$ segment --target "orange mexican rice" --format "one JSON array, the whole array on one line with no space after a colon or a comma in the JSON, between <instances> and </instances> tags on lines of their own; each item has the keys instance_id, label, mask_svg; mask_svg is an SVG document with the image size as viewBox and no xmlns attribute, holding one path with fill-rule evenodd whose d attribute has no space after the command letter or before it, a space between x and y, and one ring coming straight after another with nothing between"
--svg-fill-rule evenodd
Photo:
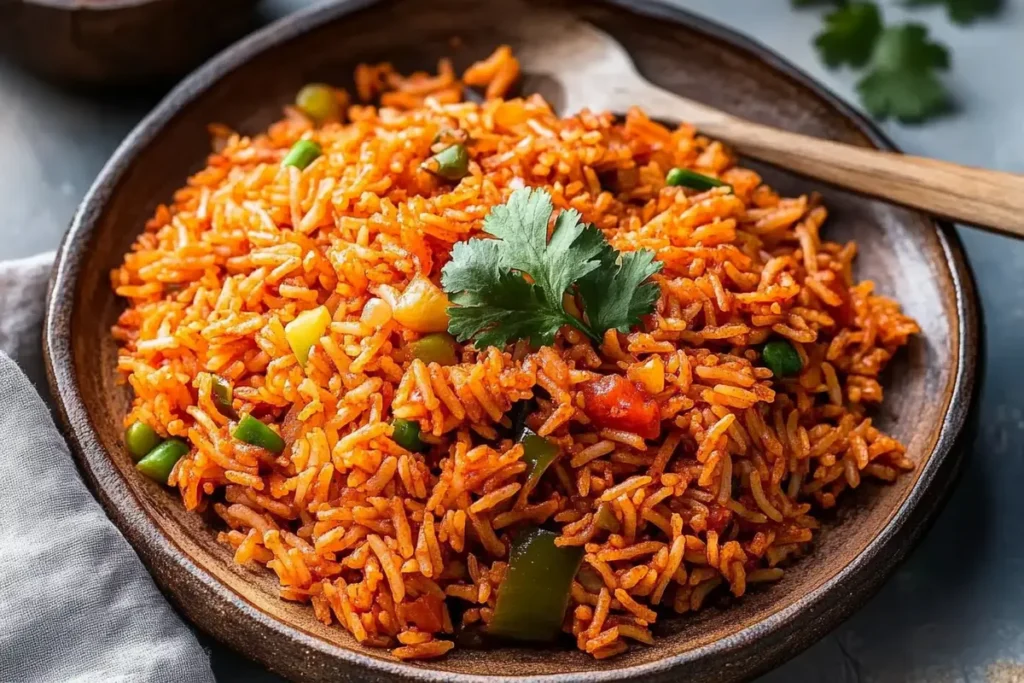
<instances>
[{"instance_id":1,"label":"orange mexican rice","mask_svg":"<svg viewBox=\"0 0 1024 683\"><path fill-rule=\"evenodd\" d=\"M816 195L782 198L722 147L685 125L671 131L634 108L623 117L586 111L562 119L540 98L503 99L519 72L514 56L504 47L459 78L444 60L437 75L400 76L387 64L359 67L353 99L380 104L351 105L345 90L309 85L283 119L253 138L214 125L214 151L203 168L156 212L110 279L128 305L112 331L120 345L118 368L134 391L125 440L143 472L177 489L187 510L211 510L224 522L218 534L239 563L264 566L278 575L282 599L309 603L317 618L404 659L440 657L463 631L523 640L575 639L579 648L601 659L652 641L650 626L663 615L697 610L719 591L742 596L752 584L779 581L787 564L806 552L818 526L815 515L867 476L889 482L913 466L901 444L874 427L867 411L884 397L877 375L919 326L851 272L857 244L828 242L820 235L828 213ZM540 345L522 336L488 346L445 330L466 298L445 290L442 272L465 248L480 248L494 207L514 208L517 194L553 204L552 231L574 212L612 255L604 264L612 274L638 250L651 250L648 308L634 311L634 324L597 330L582 279L553 304L568 321ZM546 280L529 269L511 274L497 262L491 276L535 292ZM510 313L491 320L491 332L524 322ZM470 85L485 89L485 100L463 101ZM539 214L542 250L551 207Z\"/></svg>"}]
</instances>

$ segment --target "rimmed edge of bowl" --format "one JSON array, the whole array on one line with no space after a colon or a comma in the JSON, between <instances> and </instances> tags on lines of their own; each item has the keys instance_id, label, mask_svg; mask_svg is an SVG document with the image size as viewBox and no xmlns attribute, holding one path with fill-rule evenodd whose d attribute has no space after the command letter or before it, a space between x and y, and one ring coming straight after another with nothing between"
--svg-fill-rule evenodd
<instances>
[{"instance_id":1,"label":"rimmed edge of bowl","mask_svg":"<svg viewBox=\"0 0 1024 683\"><path fill-rule=\"evenodd\" d=\"M960 465L959 447L980 384L976 381L980 345L980 312L971 273L958 237L951 224L931 218L953 279L957 314L957 369L945 423L916 483L882 530L856 559L816 589L780 611L721 640L648 663L610 670L535 676L531 680L559 683L581 680L606 681L660 676L710 655L723 656L753 648L770 632L773 642L722 676L731 679L752 676L794 656L818 639L799 635L798 615L816 612L816 634L832 629L875 593L898 563L902 561L930 525L952 487ZM111 156L88 191L61 242L49 284L43 332L43 347L49 384L74 453L92 488L100 491L99 480L119 476L98 438L76 382L69 323L83 250L107 201L139 151L144 150L178 111L215 85L222 77L262 53L305 32L374 4L373 0L338 0L289 14L230 46L184 79L134 128ZM138 500L126 489L111 495L98 495L106 510L133 544L140 544L176 565L213 591L229 607L273 633L377 675L399 676L405 680L458 682L512 680L505 676L480 676L443 671L372 657L332 644L268 616L212 577L159 530ZM669 19L754 57L815 94L856 127L878 148L898 151L894 144L870 121L806 73L754 39L659 0L609 0L613 4L645 16ZM845 591L845 597L827 604L828 595ZM274 662L260 661L276 671ZM946 475L933 487L941 472ZM903 543L892 543L901 534Z\"/></svg>"}]
</instances>

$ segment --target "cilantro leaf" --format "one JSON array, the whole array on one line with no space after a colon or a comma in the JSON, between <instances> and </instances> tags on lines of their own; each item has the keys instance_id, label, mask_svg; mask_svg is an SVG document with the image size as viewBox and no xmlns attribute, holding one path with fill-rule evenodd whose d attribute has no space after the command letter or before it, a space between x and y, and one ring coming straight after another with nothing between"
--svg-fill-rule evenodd
<instances>
[{"instance_id":1,"label":"cilantro leaf","mask_svg":"<svg viewBox=\"0 0 1024 683\"><path fill-rule=\"evenodd\" d=\"M935 5L940 4L945 5L949 16L952 21L959 24L968 24L980 18L997 14L1002 8L1003 0L907 0L906 5L913 6Z\"/></svg>"},{"instance_id":2,"label":"cilantro leaf","mask_svg":"<svg viewBox=\"0 0 1024 683\"><path fill-rule=\"evenodd\" d=\"M559 329L564 325L572 323L569 315L560 307L554 308L549 305L543 292L535 285L530 283L520 274L505 271L471 292L464 292L451 297L456 306L449 308L449 332L462 342L475 337L477 349L493 345L500 348L517 339L529 339L533 345L550 345Z\"/></svg>"},{"instance_id":3,"label":"cilantro leaf","mask_svg":"<svg viewBox=\"0 0 1024 683\"><path fill-rule=\"evenodd\" d=\"M863 104L872 115L878 118L894 117L904 123L917 123L945 110L949 103L948 94L941 82L928 72L917 73L901 70L888 72L884 71L872 72L863 78L857 86L862 98Z\"/></svg>"},{"instance_id":4,"label":"cilantro leaf","mask_svg":"<svg viewBox=\"0 0 1024 683\"><path fill-rule=\"evenodd\" d=\"M877 5L873 2L855 2L836 9L825 17L825 29L815 37L815 44L823 60L829 67L834 68L845 63L855 67L864 66L870 59L878 37L882 30L882 19Z\"/></svg>"},{"instance_id":5,"label":"cilantro leaf","mask_svg":"<svg viewBox=\"0 0 1024 683\"><path fill-rule=\"evenodd\" d=\"M935 75L935 71L947 69L949 65L949 55L945 47L929 40L927 28L919 24L909 23L885 29L879 38L872 57L871 70L856 84L864 105L873 116L880 118L892 116L905 123L919 122L948 109L950 99L945 88Z\"/></svg>"},{"instance_id":6,"label":"cilantro leaf","mask_svg":"<svg viewBox=\"0 0 1024 683\"><path fill-rule=\"evenodd\" d=\"M646 249L620 254L609 246L602 255L602 268L591 273L578 282L578 288L589 323L594 327L602 330L613 329L626 332L641 322L641 317L651 312L660 294L660 289L656 283L649 281L650 276L660 271L663 264L654 260L654 252Z\"/></svg>"},{"instance_id":7,"label":"cilantro leaf","mask_svg":"<svg viewBox=\"0 0 1024 683\"><path fill-rule=\"evenodd\" d=\"M507 204L495 206L484 220L484 231L502 240L501 265L529 275L545 296L550 307L560 307L563 294L571 284L599 266L595 259L605 241L597 230L582 223L578 211L570 210L561 212L555 222L554 230L549 242L546 229L553 207L549 194L527 188L513 193Z\"/></svg>"},{"instance_id":8,"label":"cilantro leaf","mask_svg":"<svg viewBox=\"0 0 1024 683\"><path fill-rule=\"evenodd\" d=\"M656 284L644 282L662 266L655 263L653 251L641 250L622 255L607 243L602 233L593 226L582 223L579 213L570 209L557 214L549 240L548 225L553 208L549 194L542 190L521 189L513 193L506 204L493 207L484 221L484 231L495 239L478 238L454 244L451 261L442 269L442 288L451 295L453 306L449 308L449 331L461 341L474 339L477 347L503 346L516 339L529 339L534 345L550 345L561 326L572 325L598 342L606 329L627 330L652 310L659 292ZM563 306L563 296L577 288L585 308L586 320L570 315Z\"/></svg>"}]
</instances>

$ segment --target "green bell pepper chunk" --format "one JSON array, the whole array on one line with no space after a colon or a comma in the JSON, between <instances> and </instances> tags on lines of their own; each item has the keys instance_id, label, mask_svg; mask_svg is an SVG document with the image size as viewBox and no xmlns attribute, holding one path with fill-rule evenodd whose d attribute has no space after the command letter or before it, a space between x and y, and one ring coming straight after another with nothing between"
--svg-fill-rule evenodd
<instances>
[{"instance_id":1,"label":"green bell pepper chunk","mask_svg":"<svg viewBox=\"0 0 1024 683\"><path fill-rule=\"evenodd\" d=\"M717 187L726 186L732 188L728 184L718 179L695 172L687 169L677 168L672 168L666 175L666 185L673 186L682 186L697 190L705 191Z\"/></svg>"},{"instance_id":2,"label":"green bell pepper chunk","mask_svg":"<svg viewBox=\"0 0 1024 683\"><path fill-rule=\"evenodd\" d=\"M534 528L523 530L516 535L512 545L507 573L499 588L496 606L487 632L495 636L523 641L549 642L555 639L560 632L569 598L571 583L579 568L584 552L582 547L559 547L554 544L558 534L547 530Z\"/></svg>"},{"instance_id":3,"label":"green bell pepper chunk","mask_svg":"<svg viewBox=\"0 0 1024 683\"><path fill-rule=\"evenodd\" d=\"M546 439L537 435L531 430L524 426L522 435L519 439L524 448L523 460L528 463L527 476L522 495L526 496L536 487L545 471L559 454L558 446Z\"/></svg>"},{"instance_id":4,"label":"green bell pepper chunk","mask_svg":"<svg viewBox=\"0 0 1024 683\"><path fill-rule=\"evenodd\" d=\"M176 463L189 452L189 446L180 439L172 438L165 441L154 448L136 464L136 469L146 476L162 484L166 484L172 470Z\"/></svg>"},{"instance_id":5,"label":"green bell pepper chunk","mask_svg":"<svg viewBox=\"0 0 1024 683\"><path fill-rule=\"evenodd\" d=\"M420 426L417 422L400 418L395 418L392 422L393 429L392 440L399 445L407 450L415 452L425 450L426 445L420 438Z\"/></svg>"},{"instance_id":6,"label":"green bell pepper chunk","mask_svg":"<svg viewBox=\"0 0 1024 683\"><path fill-rule=\"evenodd\" d=\"M285 440L265 424L250 415L245 415L239 422L232 435L236 439L265 449L274 453L281 453L285 447Z\"/></svg>"},{"instance_id":7,"label":"green bell pepper chunk","mask_svg":"<svg viewBox=\"0 0 1024 683\"><path fill-rule=\"evenodd\" d=\"M311 164L314 160L322 155L322 149L318 143L314 141L306 139L302 139L295 142L282 162L283 166L294 166L302 170Z\"/></svg>"},{"instance_id":8,"label":"green bell pepper chunk","mask_svg":"<svg viewBox=\"0 0 1024 683\"><path fill-rule=\"evenodd\" d=\"M454 339L450 334L442 332L428 334L409 345L413 356L427 364L435 362L443 366L454 365L458 363L457 347Z\"/></svg>"},{"instance_id":9,"label":"green bell pepper chunk","mask_svg":"<svg viewBox=\"0 0 1024 683\"><path fill-rule=\"evenodd\" d=\"M218 375L213 375L212 380L212 398L220 413L229 419L238 420L238 415L233 407L233 390L231 384L224 378Z\"/></svg>"},{"instance_id":10,"label":"green bell pepper chunk","mask_svg":"<svg viewBox=\"0 0 1024 683\"><path fill-rule=\"evenodd\" d=\"M424 165L425 169L437 176L450 181L457 181L468 175L469 155L465 146L459 142L448 147L429 158Z\"/></svg>"}]
</instances>

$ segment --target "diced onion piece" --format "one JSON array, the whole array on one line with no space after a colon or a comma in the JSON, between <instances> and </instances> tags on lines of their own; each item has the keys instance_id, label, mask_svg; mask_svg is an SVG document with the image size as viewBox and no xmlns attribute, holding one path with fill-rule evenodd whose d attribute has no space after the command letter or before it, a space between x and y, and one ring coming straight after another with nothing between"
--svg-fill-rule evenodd
<instances>
[{"instance_id":1,"label":"diced onion piece","mask_svg":"<svg viewBox=\"0 0 1024 683\"><path fill-rule=\"evenodd\" d=\"M655 395L664 391L665 385L665 379L664 362L660 356L654 355L641 365L633 366L628 369L627 374L628 378L635 382L639 382L649 394Z\"/></svg>"},{"instance_id":2,"label":"diced onion piece","mask_svg":"<svg viewBox=\"0 0 1024 683\"><path fill-rule=\"evenodd\" d=\"M410 283L400 297L394 308L394 319L407 328L422 333L447 331L449 320L447 310L450 304L447 295L424 275L417 275Z\"/></svg>"},{"instance_id":3,"label":"diced onion piece","mask_svg":"<svg viewBox=\"0 0 1024 683\"><path fill-rule=\"evenodd\" d=\"M365 305L361 314L360 321L374 329L378 329L390 321L393 316L392 306L385 300L378 298L371 298Z\"/></svg>"}]
</instances>

